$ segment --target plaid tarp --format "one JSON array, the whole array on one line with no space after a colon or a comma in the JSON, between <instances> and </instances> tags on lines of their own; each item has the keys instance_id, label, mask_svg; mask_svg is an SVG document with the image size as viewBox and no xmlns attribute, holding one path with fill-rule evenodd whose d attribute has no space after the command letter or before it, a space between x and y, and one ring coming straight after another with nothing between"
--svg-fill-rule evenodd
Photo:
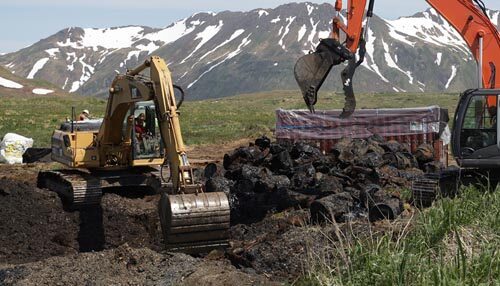
<instances>
[{"instance_id":1,"label":"plaid tarp","mask_svg":"<svg viewBox=\"0 0 500 286\"><path fill-rule=\"evenodd\" d=\"M429 106L431 107L413 108L385 109L364 109L356 110L351 117L344 119L338 117L342 110L319 110L313 114L306 110L286 110L280 109L276 110L276 138L287 139L303 139L307 140L316 139L339 139L343 137L360 138L366 138L372 135L377 134L384 137L436 133L441 133L440 127L441 119L444 109L437 106Z\"/></svg>"}]
</instances>

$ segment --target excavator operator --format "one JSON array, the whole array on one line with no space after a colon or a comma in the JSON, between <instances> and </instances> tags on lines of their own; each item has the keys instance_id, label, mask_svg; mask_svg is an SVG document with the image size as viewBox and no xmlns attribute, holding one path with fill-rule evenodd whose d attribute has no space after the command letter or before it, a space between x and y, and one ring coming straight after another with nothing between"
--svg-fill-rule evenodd
<instances>
[{"instance_id":1,"label":"excavator operator","mask_svg":"<svg viewBox=\"0 0 500 286\"><path fill-rule=\"evenodd\" d=\"M145 115L144 113L140 113L135 120L135 128L134 126L136 136L139 141L142 141L143 135L146 131L144 124L145 120Z\"/></svg>"}]
</instances>

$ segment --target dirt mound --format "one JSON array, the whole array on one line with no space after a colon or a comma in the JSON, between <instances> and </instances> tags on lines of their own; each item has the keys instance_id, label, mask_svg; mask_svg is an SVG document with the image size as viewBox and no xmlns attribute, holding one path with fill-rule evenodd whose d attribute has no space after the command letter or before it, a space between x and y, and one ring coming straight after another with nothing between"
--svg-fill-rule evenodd
<instances>
[{"instance_id":1,"label":"dirt mound","mask_svg":"<svg viewBox=\"0 0 500 286\"><path fill-rule=\"evenodd\" d=\"M270 285L268 278L246 268L246 272L238 270L221 254L210 254L204 258L196 258L182 254L160 253L163 248L157 209L159 195L145 195L131 192L107 193L102 198L101 206L70 212L64 210L59 197L55 193L35 187L37 169L46 169L46 164L17 166L0 166L2 172L9 175L0 178L0 272L0 285L50 285L59 284L66 285L113 284L158 285Z\"/></svg>"},{"instance_id":2,"label":"dirt mound","mask_svg":"<svg viewBox=\"0 0 500 286\"><path fill-rule=\"evenodd\" d=\"M103 197L101 207L91 208L79 211L71 212L64 211L59 197L53 192L36 188L33 181L21 181L4 177L0 179L0 242L0 262L8 264L24 263L41 260L49 257L65 255L88 251L97 251L116 247L125 243L133 247L146 247L156 250L162 249L158 215L156 209L158 196L147 196L140 198L125 198L115 194L107 194Z\"/></svg>"},{"instance_id":3,"label":"dirt mound","mask_svg":"<svg viewBox=\"0 0 500 286\"><path fill-rule=\"evenodd\" d=\"M179 253L169 253L161 254L147 248L133 249L126 244L117 248L100 252L75 254L62 257L53 257L43 261L0 269L0 284L5 285L109 285L240 285L270 285L273 284L263 277L241 272L223 260L205 260Z\"/></svg>"},{"instance_id":4,"label":"dirt mound","mask_svg":"<svg viewBox=\"0 0 500 286\"><path fill-rule=\"evenodd\" d=\"M259 138L247 147L240 147L224 155L223 165L207 183L207 190L224 192L229 196L231 208L231 221L233 225L240 223L248 224L260 221L269 213L275 213L291 208L311 208L314 220L325 220L341 222L367 216L373 221L384 219L395 219L403 210L403 204L398 191L410 188L412 180L425 174L419 167L424 169L429 162L427 156L421 156L417 158L396 141L385 141L381 136L373 136L366 139L355 139L345 138L337 142L331 151L325 154L317 147L301 142L276 143L265 137Z\"/></svg>"},{"instance_id":5,"label":"dirt mound","mask_svg":"<svg viewBox=\"0 0 500 286\"><path fill-rule=\"evenodd\" d=\"M5 178L1 178L0 183L0 242L0 262L5 263L22 263L40 260L53 256L73 254L78 252L77 234L78 230L78 214L64 212L57 194L37 189L32 182L20 181Z\"/></svg>"}]
</instances>

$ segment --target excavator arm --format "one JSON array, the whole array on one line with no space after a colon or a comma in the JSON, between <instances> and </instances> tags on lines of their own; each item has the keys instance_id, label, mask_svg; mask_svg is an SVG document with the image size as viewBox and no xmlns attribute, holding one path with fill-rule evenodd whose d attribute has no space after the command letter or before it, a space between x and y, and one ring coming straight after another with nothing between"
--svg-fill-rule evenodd
<instances>
[{"instance_id":1,"label":"excavator arm","mask_svg":"<svg viewBox=\"0 0 500 286\"><path fill-rule=\"evenodd\" d=\"M352 84L352 79L356 69L364 61L366 39L368 30L369 21L373 14L374 0L369 0L368 9L366 15L366 26L364 30L362 26L365 13L366 0L348 0L347 19L347 25L343 23L341 18L342 0L337 0L335 4L336 15L332 20L332 29L328 39L321 39L319 44L314 52L299 58L294 68L294 75L303 95L304 100L311 112L314 112L314 106L317 101L317 94L323 83L333 66L340 64L345 61L348 61L348 66L341 72L342 78L343 88L345 95L345 103L341 117L347 117L353 113L356 105ZM345 42L340 43L340 30L346 34ZM359 52L357 62L355 55L359 48Z\"/></svg>"},{"instance_id":2,"label":"excavator arm","mask_svg":"<svg viewBox=\"0 0 500 286\"><path fill-rule=\"evenodd\" d=\"M228 198L225 193L219 192L205 193L202 185L195 182L193 170L188 160L181 130L171 74L164 60L156 56L152 56L141 65L123 75L118 75L112 83L106 114L100 131L98 140L101 145L116 145L121 139L121 123L133 103L141 101L153 100L162 140L165 144L166 156L164 165L169 164L171 186L167 191L163 192L159 204L159 215L164 239L167 249L171 250L197 253L220 247L225 247L228 242L228 232L230 220L230 211ZM147 69L150 73L149 77L140 74Z\"/></svg>"},{"instance_id":3,"label":"excavator arm","mask_svg":"<svg viewBox=\"0 0 500 286\"><path fill-rule=\"evenodd\" d=\"M471 51L478 64L478 88L484 88L493 89L500 86L500 78L496 77L496 65L500 63L500 35L497 29L490 20L481 1L465 0L426 0L430 5L454 27L461 35Z\"/></svg>"},{"instance_id":4,"label":"excavator arm","mask_svg":"<svg viewBox=\"0 0 500 286\"><path fill-rule=\"evenodd\" d=\"M373 14L374 0L370 0L365 14L366 0L348 0L347 15L347 23L343 24L340 14L342 7L342 0L336 0L335 6L336 14L332 21L332 30L328 39L322 39L314 52L299 59L296 64L294 70L295 77L303 95L305 101L310 110L314 113L314 105L317 101L317 93L333 66L348 60L348 64L341 74L346 101L341 117L349 116L355 110L355 100L352 84L355 69L363 62L370 20ZM500 80L496 75L496 64L500 62L500 56L498 52L500 45L500 39L498 31L488 18L481 0L425 0L440 14L461 34L478 63L479 79L479 87L494 88L498 86ZM340 42L340 31L345 33L345 42ZM359 52L358 61L353 60L357 51ZM490 105L497 105L492 97ZM363 27L363 19L366 20Z\"/></svg>"}]
</instances>

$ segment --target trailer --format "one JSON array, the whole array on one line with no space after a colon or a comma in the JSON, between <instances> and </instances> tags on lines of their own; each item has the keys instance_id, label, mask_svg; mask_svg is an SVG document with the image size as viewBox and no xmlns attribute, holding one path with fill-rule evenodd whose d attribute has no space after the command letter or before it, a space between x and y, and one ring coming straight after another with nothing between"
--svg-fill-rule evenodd
<instances>
[{"instance_id":1,"label":"trailer","mask_svg":"<svg viewBox=\"0 0 500 286\"><path fill-rule=\"evenodd\" d=\"M448 150L448 145L450 141L450 135L448 110L437 106L407 108L369 109L358 109L348 118L338 118L343 110L318 110L312 113L307 110L291 110L277 109L275 135L277 141L281 143L298 141L307 142L316 146L327 154L337 142L344 137L364 139L376 134L387 140L395 140L402 144L413 153L422 144L426 143L432 145L434 149L434 159L441 162L447 168L449 159Z\"/></svg>"}]
</instances>

